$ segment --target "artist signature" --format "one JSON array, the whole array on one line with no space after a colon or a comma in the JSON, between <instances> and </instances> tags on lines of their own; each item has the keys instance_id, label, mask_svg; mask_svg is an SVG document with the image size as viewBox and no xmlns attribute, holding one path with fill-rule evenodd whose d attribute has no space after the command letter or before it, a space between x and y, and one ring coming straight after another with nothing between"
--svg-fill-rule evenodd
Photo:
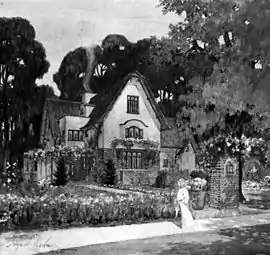
<instances>
[{"instance_id":1,"label":"artist signature","mask_svg":"<svg viewBox=\"0 0 270 255\"><path fill-rule=\"evenodd\" d=\"M41 239L43 238L39 235L34 235L26 240L21 239L20 241L15 239L18 239L18 235L17 237L16 234L12 237L8 239L14 239L10 242L2 243L0 243L0 247L11 248L16 248L16 249L29 247L46 248L52 247L53 246L49 244L49 242L52 237L50 237L46 239Z\"/></svg>"}]
</instances>

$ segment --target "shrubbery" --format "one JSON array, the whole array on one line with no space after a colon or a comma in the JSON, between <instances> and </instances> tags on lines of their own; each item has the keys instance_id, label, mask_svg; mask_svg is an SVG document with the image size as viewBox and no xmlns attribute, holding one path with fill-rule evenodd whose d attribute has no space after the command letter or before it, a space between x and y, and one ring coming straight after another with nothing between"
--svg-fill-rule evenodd
<instances>
[{"instance_id":1,"label":"shrubbery","mask_svg":"<svg viewBox=\"0 0 270 255\"><path fill-rule=\"evenodd\" d=\"M178 187L177 185L177 181L181 178L185 179L185 180L189 179L189 170L185 170L179 169L178 168L176 165L175 167L168 170L163 171L159 171L154 186L157 188L169 188L174 189Z\"/></svg>"},{"instance_id":2,"label":"shrubbery","mask_svg":"<svg viewBox=\"0 0 270 255\"><path fill-rule=\"evenodd\" d=\"M3 184L8 186L11 185L21 183L23 180L23 176L20 170L19 168L18 170L17 163L15 162L11 164L9 163L7 163L6 172L0 171L0 179Z\"/></svg>"},{"instance_id":3,"label":"shrubbery","mask_svg":"<svg viewBox=\"0 0 270 255\"><path fill-rule=\"evenodd\" d=\"M4 195L0 195L0 210L2 217L6 217L5 229L10 229L17 227L21 228L26 227L36 228L81 226L83 225L94 226L100 224L107 224L112 222L127 223L135 223L153 219L170 218L174 218L174 209L169 197L148 194L142 195L117 195L108 193L104 193L97 197L92 197L88 194L84 196L81 195L77 196L70 192L65 192L69 185L63 187L62 193L55 196L48 195L34 197L36 198L24 197L10 194Z\"/></svg>"},{"instance_id":4,"label":"shrubbery","mask_svg":"<svg viewBox=\"0 0 270 255\"><path fill-rule=\"evenodd\" d=\"M165 188L167 185L166 186L167 182L167 172L165 171L159 171L157 176L156 179L155 183L155 187L160 188Z\"/></svg>"},{"instance_id":5,"label":"shrubbery","mask_svg":"<svg viewBox=\"0 0 270 255\"><path fill-rule=\"evenodd\" d=\"M57 169L55 173L54 174L54 179L52 183L55 186L64 186L68 183L69 179L69 174L67 172L66 163L64 158L62 157L61 157L58 162Z\"/></svg>"},{"instance_id":6,"label":"shrubbery","mask_svg":"<svg viewBox=\"0 0 270 255\"><path fill-rule=\"evenodd\" d=\"M103 174L101 178L101 183L107 185L115 185L117 181L117 178L115 165L113 160L112 159L108 159L107 162L105 162Z\"/></svg>"}]
</instances>

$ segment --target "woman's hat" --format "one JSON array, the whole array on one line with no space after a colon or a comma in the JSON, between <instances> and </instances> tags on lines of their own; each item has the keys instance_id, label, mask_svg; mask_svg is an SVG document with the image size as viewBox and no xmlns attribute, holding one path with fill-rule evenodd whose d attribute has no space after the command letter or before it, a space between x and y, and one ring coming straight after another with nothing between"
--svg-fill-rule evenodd
<instances>
[{"instance_id":1,"label":"woman's hat","mask_svg":"<svg viewBox=\"0 0 270 255\"><path fill-rule=\"evenodd\" d=\"M178 186L187 186L187 181L185 179L181 178L180 178L177 183L178 183Z\"/></svg>"}]
</instances>

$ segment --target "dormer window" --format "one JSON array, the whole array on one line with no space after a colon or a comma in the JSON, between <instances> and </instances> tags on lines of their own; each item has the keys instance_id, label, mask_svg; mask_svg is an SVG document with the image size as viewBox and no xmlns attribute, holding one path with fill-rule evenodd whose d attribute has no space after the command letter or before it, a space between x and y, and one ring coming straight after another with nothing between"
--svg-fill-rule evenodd
<instances>
[{"instance_id":1,"label":"dormer window","mask_svg":"<svg viewBox=\"0 0 270 255\"><path fill-rule=\"evenodd\" d=\"M127 98L127 113L134 114L139 114L139 98L138 96L134 96L128 95Z\"/></svg>"},{"instance_id":2,"label":"dormer window","mask_svg":"<svg viewBox=\"0 0 270 255\"><path fill-rule=\"evenodd\" d=\"M132 138L139 139L143 139L143 129L139 129L139 128L135 126L132 126L128 128L127 127L125 131L126 135L125 133L126 138Z\"/></svg>"}]
</instances>

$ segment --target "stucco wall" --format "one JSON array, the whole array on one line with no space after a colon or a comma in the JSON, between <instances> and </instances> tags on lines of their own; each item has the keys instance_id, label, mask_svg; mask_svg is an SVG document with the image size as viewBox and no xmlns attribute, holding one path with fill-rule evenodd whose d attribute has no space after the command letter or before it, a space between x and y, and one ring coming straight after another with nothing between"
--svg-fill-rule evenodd
<instances>
[{"instance_id":1,"label":"stucco wall","mask_svg":"<svg viewBox=\"0 0 270 255\"><path fill-rule=\"evenodd\" d=\"M163 170L169 170L171 165L172 167L175 163L175 157L176 149L174 148L161 148L160 157L160 169ZM165 167L164 164L164 160L167 159L168 161L168 167Z\"/></svg>"},{"instance_id":2,"label":"stucco wall","mask_svg":"<svg viewBox=\"0 0 270 255\"><path fill-rule=\"evenodd\" d=\"M111 110L106 117L103 126L102 134L100 140L99 144L106 148L111 148L110 141L114 138L125 137L124 129L132 125L135 125L142 129L144 133L144 139L153 139L160 143L160 124L146 96L143 91L143 89L138 81L134 79L130 79L123 90L121 94L116 101ZM139 114L131 114L127 113L127 95L139 96Z\"/></svg>"},{"instance_id":3,"label":"stucco wall","mask_svg":"<svg viewBox=\"0 0 270 255\"><path fill-rule=\"evenodd\" d=\"M182 154L179 156L177 158L176 162L180 169L185 169L194 170L196 167L196 155L192 146L189 144Z\"/></svg>"},{"instance_id":4,"label":"stucco wall","mask_svg":"<svg viewBox=\"0 0 270 255\"><path fill-rule=\"evenodd\" d=\"M84 116L87 117L90 115L94 108L94 106L92 105L87 104L85 105L84 106Z\"/></svg>"},{"instance_id":5,"label":"stucco wall","mask_svg":"<svg viewBox=\"0 0 270 255\"><path fill-rule=\"evenodd\" d=\"M62 130L65 130L65 138L64 136L65 144L68 146L78 146L82 147L84 146L84 142L82 141L68 141L68 130L78 130L85 125L86 125L89 120L89 118L84 117L70 116L66 116L60 120L60 128L62 133Z\"/></svg>"}]
</instances>

